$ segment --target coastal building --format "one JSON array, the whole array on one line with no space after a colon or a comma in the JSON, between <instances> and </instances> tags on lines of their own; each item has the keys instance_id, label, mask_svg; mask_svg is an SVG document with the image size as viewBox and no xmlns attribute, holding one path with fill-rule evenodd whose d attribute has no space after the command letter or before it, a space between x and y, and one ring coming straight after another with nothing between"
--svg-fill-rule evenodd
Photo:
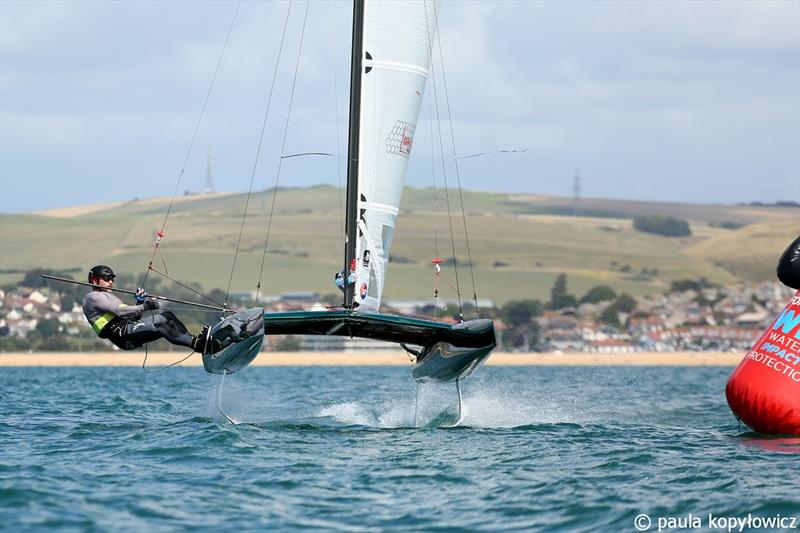
<instances>
[{"instance_id":1,"label":"coastal building","mask_svg":"<svg viewBox=\"0 0 800 533\"><path fill-rule=\"evenodd\" d=\"M691 290L636 298L636 308L630 315L618 312L619 328L598 322L601 314L612 302L588 303L556 311L548 310L536 319L536 333L518 336L523 342L513 349L520 351L549 351L603 353L620 353L634 351L719 350L746 351L793 294L791 289L767 282L762 284L710 288L699 291ZM65 309L59 294L46 290L20 289L0 291L3 312L0 316L0 339L6 337L27 338L42 320L58 320L57 335L95 338L85 319L79 303L70 301L71 308ZM364 339L357 340L331 336L302 336L293 344L295 349L314 351L332 351L395 350L397 345ZM263 296L258 299L268 303L267 311L308 310L323 311L329 307L316 292L291 292L276 296ZM388 300L385 307L389 313L431 314L432 308L430 299L414 300ZM457 308L457 300L440 300L451 311L437 310L438 319L453 321L452 310ZM507 329L499 317L495 322L499 344ZM252 301L256 294L250 291L234 295L244 301ZM490 310L493 306L492 300L484 299L478 302L479 307ZM270 338L270 346L274 347L282 339Z\"/></svg>"}]
</instances>

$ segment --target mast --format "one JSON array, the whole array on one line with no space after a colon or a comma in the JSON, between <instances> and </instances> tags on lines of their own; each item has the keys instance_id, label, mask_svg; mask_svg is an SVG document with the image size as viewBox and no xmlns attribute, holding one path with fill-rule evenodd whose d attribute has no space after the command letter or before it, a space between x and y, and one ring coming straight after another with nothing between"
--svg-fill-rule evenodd
<instances>
[{"instance_id":1,"label":"mast","mask_svg":"<svg viewBox=\"0 0 800 533\"><path fill-rule=\"evenodd\" d=\"M344 263L344 298L343 307L352 309L354 296L354 284L348 283L351 263L355 260L356 250L356 244L358 240L358 179L361 95L361 86L363 66L363 40L364 0L353 0L353 15L351 61L350 98L348 149L346 211Z\"/></svg>"}]
</instances>

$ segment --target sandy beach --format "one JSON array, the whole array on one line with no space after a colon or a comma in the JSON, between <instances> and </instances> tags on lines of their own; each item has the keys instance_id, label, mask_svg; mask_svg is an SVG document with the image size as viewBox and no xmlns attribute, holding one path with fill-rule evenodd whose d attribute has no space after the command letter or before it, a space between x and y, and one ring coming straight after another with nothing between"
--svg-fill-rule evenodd
<instances>
[{"instance_id":1,"label":"sandy beach","mask_svg":"<svg viewBox=\"0 0 800 533\"><path fill-rule=\"evenodd\" d=\"M692 352L601 354L579 353L520 353L494 352L486 364L502 366L736 366L745 354L732 352ZM252 364L256 366L397 366L410 364L408 356L402 351L387 351L383 352L263 352ZM127 352L79 353L0 353L0 367L23 366L141 366L145 353L141 351ZM179 352L149 353L147 365L158 366L172 363L187 355ZM200 356L196 354L179 365L184 366L196 366L203 365Z\"/></svg>"}]
</instances>

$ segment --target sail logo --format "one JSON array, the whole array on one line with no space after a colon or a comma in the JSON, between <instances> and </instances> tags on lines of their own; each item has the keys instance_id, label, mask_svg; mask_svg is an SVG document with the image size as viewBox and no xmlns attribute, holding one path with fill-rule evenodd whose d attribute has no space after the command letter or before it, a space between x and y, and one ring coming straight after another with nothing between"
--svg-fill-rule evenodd
<instances>
[{"instance_id":1,"label":"sail logo","mask_svg":"<svg viewBox=\"0 0 800 533\"><path fill-rule=\"evenodd\" d=\"M368 287L366 283L362 283L362 284L359 289L359 293L362 300L366 299L366 298L368 291Z\"/></svg>"},{"instance_id":2,"label":"sail logo","mask_svg":"<svg viewBox=\"0 0 800 533\"><path fill-rule=\"evenodd\" d=\"M410 154L413 142L413 138L415 131L415 126L405 121L397 120L391 129L385 141L386 153L391 155L395 155L408 158Z\"/></svg>"},{"instance_id":3,"label":"sail logo","mask_svg":"<svg viewBox=\"0 0 800 533\"><path fill-rule=\"evenodd\" d=\"M404 154L407 158L410 154L411 148L413 140L412 137L408 136L408 127L403 132L401 139L400 152L403 156Z\"/></svg>"}]
</instances>

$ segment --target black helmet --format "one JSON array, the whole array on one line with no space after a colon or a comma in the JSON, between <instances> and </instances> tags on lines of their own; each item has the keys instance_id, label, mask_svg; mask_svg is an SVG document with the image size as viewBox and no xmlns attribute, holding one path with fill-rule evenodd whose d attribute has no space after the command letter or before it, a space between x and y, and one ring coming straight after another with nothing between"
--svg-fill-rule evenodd
<instances>
[{"instance_id":1,"label":"black helmet","mask_svg":"<svg viewBox=\"0 0 800 533\"><path fill-rule=\"evenodd\" d=\"M111 268L105 265L96 265L89 270L88 276L88 280L91 284L93 278L109 277L113 280L116 276Z\"/></svg>"}]
</instances>

